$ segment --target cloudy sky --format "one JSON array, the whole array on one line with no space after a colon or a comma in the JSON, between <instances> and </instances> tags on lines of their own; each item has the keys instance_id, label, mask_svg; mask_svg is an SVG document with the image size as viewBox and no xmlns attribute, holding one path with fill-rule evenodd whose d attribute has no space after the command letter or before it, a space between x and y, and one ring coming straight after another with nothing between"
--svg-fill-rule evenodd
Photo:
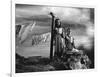
<instances>
[{"instance_id":1,"label":"cloudy sky","mask_svg":"<svg viewBox=\"0 0 100 77\"><path fill-rule=\"evenodd\" d=\"M20 18L24 19L24 18L28 20L33 20L31 19L42 22L44 21L45 22L49 21L50 17L49 12L53 12L55 15L56 16L60 18L62 22L66 23L69 22L85 24L86 23L89 21L90 21L90 9L86 8L78 8L64 7L60 7L46 6L32 5L18 4L16 4L16 20L17 22L19 17Z\"/></svg>"},{"instance_id":2,"label":"cloudy sky","mask_svg":"<svg viewBox=\"0 0 100 77\"><path fill-rule=\"evenodd\" d=\"M36 25L38 26L35 27L35 31L47 32L50 31L51 22L51 18L49 14L51 12L53 12L55 15L56 16L59 18L60 18L61 21L63 26L66 27L70 25L72 32L71 31L72 35L72 37L73 35L75 39L76 37L76 42L81 43L79 42L83 42L83 44L85 43L86 45L86 43L90 44L89 41L90 43L89 38L92 37L93 37L94 29L94 21L93 23L94 17L94 10L91 8L92 9L88 8L83 8L67 7L58 7L48 6L34 5L18 4L16 4L16 8L15 12L16 24L20 24L31 23L34 21L36 21ZM81 39L79 41L79 38L83 38ZM69 24L73 24L71 25Z\"/></svg>"}]
</instances>

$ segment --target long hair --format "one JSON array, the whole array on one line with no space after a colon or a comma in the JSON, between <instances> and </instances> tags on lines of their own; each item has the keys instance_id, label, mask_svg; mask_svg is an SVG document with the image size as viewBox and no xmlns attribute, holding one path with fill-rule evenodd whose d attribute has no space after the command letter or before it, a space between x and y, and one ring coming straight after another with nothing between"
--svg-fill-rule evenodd
<instances>
[{"instance_id":1,"label":"long hair","mask_svg":"<svg viewBox=\"0 0 100 77\"><path fill-rule=\"evenodd\" d=\"M61 27L61 23L59 19L56 19L55 22L55 27L60 28Z\"/></svg>"}]
</instances>

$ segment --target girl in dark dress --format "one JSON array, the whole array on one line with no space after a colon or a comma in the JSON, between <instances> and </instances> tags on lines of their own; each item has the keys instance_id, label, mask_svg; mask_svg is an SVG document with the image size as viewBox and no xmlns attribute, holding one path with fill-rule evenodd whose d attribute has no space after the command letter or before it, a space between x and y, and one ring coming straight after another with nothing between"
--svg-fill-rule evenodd
<instances>
[{"instance_id":1,"label":"girl in dark dress","mask_svg":"<svg viewBox=\"0 0 100 77\"><path fill-rule=\"evenodd\" d=\"M54 30L55 28L54 32L55 30L54 36L55 34L54 38L55 36L55 55L53 56L56 56L60 58L62 56L65 46L64 33L63 34L64 30L61 26L61 23L59 19L56 19L55 22L55 26Z\"/></svg>"}]
</instances>

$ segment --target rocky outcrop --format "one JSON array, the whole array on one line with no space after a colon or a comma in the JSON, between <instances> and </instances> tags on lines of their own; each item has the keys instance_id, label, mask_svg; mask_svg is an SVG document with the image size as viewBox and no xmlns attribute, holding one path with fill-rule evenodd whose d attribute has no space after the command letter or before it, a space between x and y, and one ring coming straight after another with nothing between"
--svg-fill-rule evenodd
<instances>
[{"instance_id":1,"label":"rocky outcrop","mask_svg":"<svg viewBox=\"0 0 100 77\"><path fill-rule=\"evenodd\" d=\"M32 72L47 71L53 71L57 70L55 71L60 70L72 70L85 69L89 69L90 67L91 62L87 55L83 53L77 52L70 52L72 53L67 53L64 57L58 58L55 57L52 61L48 58L45 58L40 56L36 56L25 58L17 54L16 55L16 73L19 73L24 72L22 73L27 72Z\"/></svg>"},{"instance_id":2,"label":"rocky outcrop","mask_svg":"<svg viewBox=\"0 0 100 77\"><path fill-rule=\"evenodd\" d=\"M65 62L67 67L69 67L67 68L73 70L76 69L88 69L91 63L91 62L87 55L82 53L76 52L72 52L72 54L67 54L66 56L67 60L66 58L67 62Z\"/></svg>"}]
</instances>

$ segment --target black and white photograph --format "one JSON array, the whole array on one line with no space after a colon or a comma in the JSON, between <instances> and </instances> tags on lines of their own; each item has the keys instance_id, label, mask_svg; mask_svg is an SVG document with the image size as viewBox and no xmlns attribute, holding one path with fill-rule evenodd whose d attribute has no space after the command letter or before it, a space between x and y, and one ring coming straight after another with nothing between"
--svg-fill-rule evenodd
<instances>
[{"instance_id":1,"label":"black and white photograph","mask_svg":"<svg viewBox=\"0 0 100 77\"><path fill-rule=\"evenodd\" d=\"M64 71L71 70L69 71L75 70L79 70L94 69L95 67L95 54L94 35L95 21L94 23L95 9L93 8L79 7L59 6L44 5L24 4L17 4L19 3L15 4L15 25L12 26L15 26L15 73L21 73L38 72L57 71Z\"/></svg>"}]
</instances>

